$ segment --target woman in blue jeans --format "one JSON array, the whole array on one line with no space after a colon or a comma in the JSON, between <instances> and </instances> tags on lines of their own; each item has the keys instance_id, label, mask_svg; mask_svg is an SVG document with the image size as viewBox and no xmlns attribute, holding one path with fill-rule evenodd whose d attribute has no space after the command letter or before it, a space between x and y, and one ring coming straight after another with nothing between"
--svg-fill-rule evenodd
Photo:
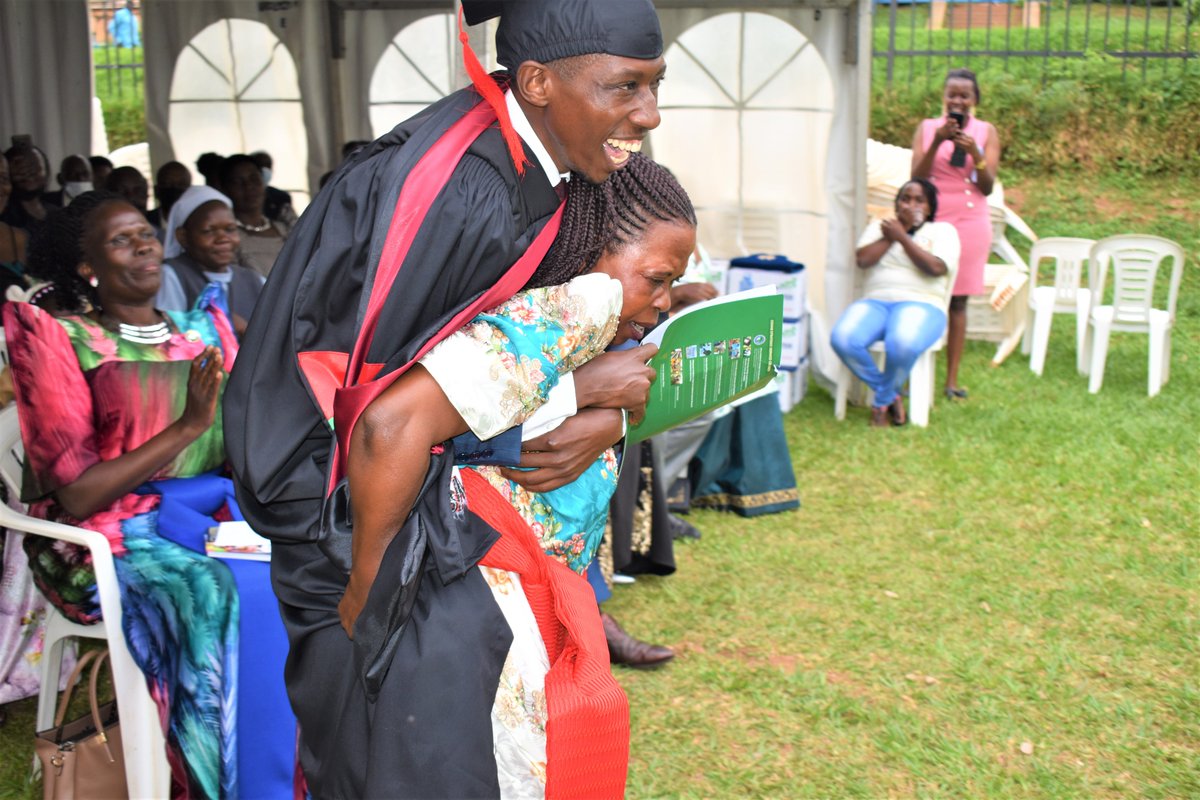
<instances>
[{"instance_id":1,"label":"woman in blue jeans","mask_svg":"<svg viewBox=\"0 0 1200 800\"><path fill-rule=\"evenodd\" d=\"M873 391L871 426L905 425L907 417L900 391L918 357L939 339L946 327L946 289L957 269L961 245L953 225L934 221L937 209L937 189L925 179L912 179L901 187L895 201L896 218L871 222L861 238L855 255L858 266L867 271L861 298L849 306L834 326L831 337L832 346L851 371ZM879 370L868 349L879 340L886 344L885 368Z\"/></svg>"}]
</instances>

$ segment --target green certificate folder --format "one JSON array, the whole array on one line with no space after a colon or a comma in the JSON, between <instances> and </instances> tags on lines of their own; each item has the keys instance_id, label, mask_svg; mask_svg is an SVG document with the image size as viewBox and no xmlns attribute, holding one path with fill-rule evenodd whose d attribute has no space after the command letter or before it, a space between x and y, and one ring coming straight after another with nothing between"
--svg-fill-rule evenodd
<instances>
[{"instance_id":1,"label":"green certificate folder","mask_svg":"<svg viewBox=\"0 0 1200 800\"><path fill-rule=\"evenodd\" d=\"M653 330L643 341L659 344L659 351L648 363L657 372L643 420L629 429L627 443L639 442L766 386L774 377L780 362L783 298L772 285L722 297L690 307Z\"/></svg>"}]
</instances>

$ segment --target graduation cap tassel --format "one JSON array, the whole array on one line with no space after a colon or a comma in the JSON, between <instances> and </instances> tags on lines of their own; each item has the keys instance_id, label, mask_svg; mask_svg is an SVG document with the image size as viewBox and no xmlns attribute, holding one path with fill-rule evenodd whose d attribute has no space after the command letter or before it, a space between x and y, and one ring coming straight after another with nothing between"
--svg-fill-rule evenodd
<instances>
[{"instance_id":1,"label":"graduation cap tassel","mask_svg":"<svg viewBox=\"0 0 1200 800\"><path fill-rule=\"evenodd\" d=\"M465 68L474 86L495 111L502 135L519 176L523 176L526 162L524 150L520 137L511 123L503 93L497 85L485 71L470 45L468 35L463 26L463 11L460 6L458 17L459 39L463 48L463 59Z\"/></svg>"}]
</instances>

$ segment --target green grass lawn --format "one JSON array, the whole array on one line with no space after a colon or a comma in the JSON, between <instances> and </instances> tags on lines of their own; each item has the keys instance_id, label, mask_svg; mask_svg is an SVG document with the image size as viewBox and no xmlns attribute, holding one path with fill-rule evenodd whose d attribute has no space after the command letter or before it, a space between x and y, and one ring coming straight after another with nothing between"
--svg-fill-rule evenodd
<instances>
[{"instance_id":1,"label":"green grass lawn","mask_svg":"<svg viewBox=\"0 0 1200 800\"><path fill-rule=\"evenodd\" d=\"M1195 180L1006 176L1012 202L1040 235L1101 236L1121 232L1154 232L1180 241L1188 252L1170 382L1156 399L1146 398L1146 338L1114 334L1103 391L1094 397L1074 370L1073 325L1066 317L1055 322L1044 378L1036 378L1018 353L999 368L988 367L993 345L969 342L962 377L972 394L966 402L936 404L929 429L869 430L863 408L836 422L830 397L817 388L785 420L804 508L797 512L748 520L711 511L691 514L704 538L678 545L678 574L619 588L608 608L637 636L675 645L680 657L658 673L619 672L633 710L630 798L697 797L1187 798L1200 796L1199 520L1200 196ZM22 784L31 749L33 702L10 705L8 725L0 729L0 796L36 798L41 791Z\"/></svg>"},{"instance_id":2,"label":"green grass lawn","mask_svg":"<svg viewBox=\"0 0 1200 800\"><path fill-rule=\"evenodd\" d=\"M997 369L987 366L994 346L970 342L962 378L973 392L968 402L936 404L929 429L870 430L863 408L837 423L829 396L817 389L785 419L804 507L799 512L749 520L709 511L691 514L705 537L678 547L679 573L619 590L610 610L637 635L678 646L678 660L658 673L621 672L634 711L630 797L1200 797L1200 668L1197 619L1200 570L1197 366L1200 361L1200 197L1192 181L1172 180L1125 186L1118 180L1059 180L1055 186L1016 179L1022 213L1040 235L1100 236L1123 231L1158 232L1180 240L1188 254L1170 382L1156 399L1146 397L1146 338L1114 337L1103 390L1093 397L1074 368L1073 326L1068 318L1055 323L1044 377L1038 380L1018 354Z\"/></svg>"}]
</instances>

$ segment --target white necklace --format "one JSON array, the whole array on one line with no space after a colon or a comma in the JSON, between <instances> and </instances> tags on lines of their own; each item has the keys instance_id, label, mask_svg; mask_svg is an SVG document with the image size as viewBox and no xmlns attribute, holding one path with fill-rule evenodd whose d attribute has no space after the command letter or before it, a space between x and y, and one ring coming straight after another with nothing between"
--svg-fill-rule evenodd
<instances>
[{"instance_id":1,"label":"white necklace","mask_svg":"<svg viewBox=\"0 0 1200 800\"><path fill-rule=\"evenodd\" d=\"M142 326L131 325L123 323L118 323L118 332L121 337L131 342L141 344L162 344L171 338L170 328L165 320L152 325Z\"/></svg>"},{"instance_id":2,"label":"white necklace","mask_svg":"<svg viewBox=\"0 0 1200 800\"><path fill-rule=\"evenodd\" d=\"M271 223L269 219L267 219L260 225L250 225L239 220L235 220L238 227L250 233L261 233L266 231L271 228Z\"/></svg>"}]
</instances>

